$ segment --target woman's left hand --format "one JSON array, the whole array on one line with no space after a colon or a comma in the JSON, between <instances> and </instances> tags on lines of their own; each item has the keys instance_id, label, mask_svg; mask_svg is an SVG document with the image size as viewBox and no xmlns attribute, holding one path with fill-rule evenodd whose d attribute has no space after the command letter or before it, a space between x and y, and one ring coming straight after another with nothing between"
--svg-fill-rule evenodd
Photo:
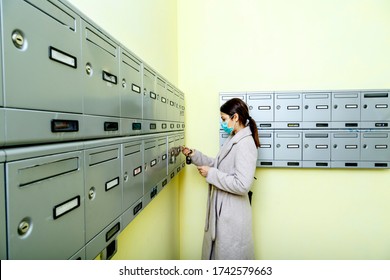
<instances>
[{"instance_id":1,"label":"woman's left hand","mask_svg":"<svg viewBox=\"0 0 390 280\"><path fill-rule=\"evenodd\" d=\"M209 166L198 166L197 168L199 172L199 174L203 176L203 177L207 177L208 172L210 168Z\"/></svg>"}]
</instances>

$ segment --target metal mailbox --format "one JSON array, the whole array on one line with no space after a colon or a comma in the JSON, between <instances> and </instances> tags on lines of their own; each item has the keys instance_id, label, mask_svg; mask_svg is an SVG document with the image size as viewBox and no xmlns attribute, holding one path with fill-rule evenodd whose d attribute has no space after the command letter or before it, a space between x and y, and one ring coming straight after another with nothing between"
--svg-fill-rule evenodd
<instances>
[{"instance_id":1,"label":"metal mailbox","mask_svg":"<svg viewBox=\"0 0 390 280\"><path fill-rule=\"evenodd\" d=\"M167 83L164 78L157 76L156 81L157 104L157 110L156 112L155 119L160 120L167 120L167 88Z\"/></svg>"},{"instance_id":2,"label":"metal mailbox","mask_svg":"<svg viewBox=\"0 0 390 280\"><path fill-rule=\"evenodd\" d=\"M4 152L0 150L0 260L6 260L7 258L7 244L6 233L7 235L6 228L6 209L5 188L5 179L4 168L5 156Z\"/></svg>"},{"instance_id":3,"label":"metal mailbox","mask_svg":"<svg viewBox=\"0 0 390 280\"><path fill-rule=\"evenodd\" d=\"M367 128L384 128L389 129L390 119L390 92L386 90L387 91L367 91L361 92L361 115L362 127Z\"/></svg>"},{"instance_id":4,"label":"metal mailbox","mask_svg":"<svg viewBox=\"0 0 390 280\"><path fill-rule=\"evenodd\" d=\"M332 92L332 128L358 128L360 123L360 97L359 92Z\"/></svg>"},{"instance_id":5,"label":"metal mailbox","mask_svg":"<svg viewBox=\"0 0 390 280\"><path fill-rule=\"evenodd\" d=\"M274 127L274 97L273 93L266 93L260 92L262 93L247 93L247 104L249 109L249 113L254 120L255 120L259 127L265 129L269 129Z\"/></svg>"},{"instance_id":6,"label":"metal mailbox","mask_svg":"<svg viewBox=\"0 0 390 280\"><path fill-rule=\"evenodd\" d=\"M331 144L332 148L331 153L331 167L359 167L360 155L360 132L342 131L338 132L331 132Z\"/></svg>"},{"instance_id":7,"label":"metal mailbox","mask_svg":"<svg viewBox=\"0 0 390 280\"><path fill-rule=\"evenodd\" d=\"M5 129L6 125L5 110L4 108L0 107L0 147L4 146L6 141Z\"/></svg>"},{"instance_id":8,"label":"metal mailbox","mask_svg":"<svg viewBox=\"0 0 390 280\"><path fill-rule=\"evenodd\" d=\"M266 130L262 131L259 131L259 134L260 146L258 149L258 153L257 166L261 166L265 167L269 166L273 166L274 154L274 131L270 130Z\"/></svg>"},{"instance_id":9,"label":"metal mailbox","mask_svg":"<svg viewBox=\"0 0 390 280\"><path fill-rule=\"evenodd\" d=\"M127 209L143 196L144 192L143 181L143 174L144 169L143 162L143 143L141 139L133 140L130 138L126 142L122 144L122 148L123 188L123 212Z\"/></svg>"},{"instance_id":10,"label":"metal mailbox","mask_svg":"<svg viewBox=\"0 0 390 280\"><path fill-rule=\"evenodd\" d=\"M86 143L86 148L84 152L85 156L85 201L86 231L86 240L87 242L100 232L122 213L122 188L121 170L120 145L110 141L99 140L101 141L93 141Z\"/></svg>"},{"instance_id":11,"label":"metal mailbox","mask_svg":"<svg viewBox=\"0 0 390 280\"><path fill-rule=\"evenodd\" d=\"M74 12L59 1L40 1L36 0L30 1L16 0L12 1L2 1L2 13L1 17L3 32L3 51L5 106L9 108L19 108L37 110L82 113L82 98L83 94L82 83L81 49L80 38L80 17Z\"/></svg>"},{"instance_id":12,"label":"metal mailbox","mask_svg":"<svg viewBox=\"0 0 390 280\"><path fill-rule=\"evenodd\" d=\"M275 131L274 138L274 143L275 147L274 154L275 162L275 166L284 167L302 167L302 131Z\"/></svg>"},{"instance_id":13,"label":"metal mailbox","mask_svg":"<svg viewBox=\"0 0 390 280\"><path fill-rule=\"evenodd\" d=\"M8 151L6 167L6 175L8 199L7 207L8 259L67 259L71 257L85 245L85 236L83 158L81 151L76 151L23 159L18 158L25 156L33 156L28 153L36 153L33 148L20 148L12 151ZM49 147L42 153L61 152L60 147L57 152L54 148Z\"/></svg>"},{"instance_id":14,"label":"metal mailbox","mask_svg":"<svg viewBox=\"0 0 390 280\"><path fill-rule=\"evenodd\" d=\"M275 107L275 128L284 128L292 129L301 127L302 117L302 94L298 92L296 93L284 93L280 92L275 94L275 101L274 99Z\"/></svg>"},{"instance_id":15,"label":"metal mailbox","mask_svg":"<svg viewBox=\"0 0 390 280\"><path fill-rule=\"evenodd\" d=\"M171 134L169 135L168 136L168 181L172 179L180 170L181 162L181 155L180 157L181 152L180 143L183 143L184 146L184 139L180 139L180 135L176 134Z\"/></svg>"},{"instance_id":16,"label":"metal mailbox","mask_svg":"<svg viewBox=\"0 0 390 280\"><path fill-rule=\"evenodd\" d=\"M128 51L121 48L120 57L120 71L121 83L120 90L121 112L121 116L123 121L122 128L124 135L136 135L141 134L142 128L141 122L142 118L143 99L142 88L142 62ZM138 127L133 125L133 123L139 123Z\"/></svg>"},{"instance_id":17,"label":"metal mailbox","mask_svg":"<svg viewBox=\"0 0 390 280\"><path fill-rule=\"evenodd\" d=\"M159 151L157 142L156 138L149 138L144 140L144 194L147 194L152 188L156 187L159 181L159 172L158 168L159 158Z\"/></svg>"},{"instance_id":18,"label":"metal mailbox","mask_svg":"<svg viewBox=\"0 0 390 280\"><path fill-rule=\"evenodd\" d=\"M307 167L328 168L330 167L331 143L331 139L329 131L303 131L303 167Z\"/></svg>"},{"instance_id":19,"label":"metal mailbox","mask_svg":"<svg viewBox=\"0 0 390 280\"><path fill-rule=\"evenodd\" d=\"M362 164L366 164L366 167L376 168L381 167L390 167L390 131L374 131L376 132L369 131L365 131L361 133L361 158Z\"/></svg>"},{"instance_id":20,"label":"metal mailbox","mask_svg":"<svg viewBox=\"0 0 390 280\"><path fill-rule=\"evenodd\" d=\"M149 67L144 64L143 65L143 84L144 88L143 93L144 94L143 99L143 119L150 120L155 120L158 118L156 116L157 104L156 81L156 73Z\"/></svg>"},{"instance_id":21,"label":"metal mailbox","mask_svg":"<svg viewBox=\"0 0 390 280\"><path fill-rule=\"evenodd\" d=\"M304 128L316 128L325 129L330 127L331 115L331 92L307 92L303 94L303 124Z\"/></svg>"}]
</instances>

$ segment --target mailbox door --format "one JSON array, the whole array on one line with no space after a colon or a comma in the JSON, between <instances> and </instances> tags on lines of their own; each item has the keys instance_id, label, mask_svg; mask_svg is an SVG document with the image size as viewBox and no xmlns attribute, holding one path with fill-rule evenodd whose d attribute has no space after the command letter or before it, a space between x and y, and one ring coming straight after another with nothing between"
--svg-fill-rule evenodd
<instances>
[{"instance_id":1,"label":"mailbox door","mask_svg":"<svg viewBox=\"0 0 390 280\"><path fill-rule=\"evenodd\" d=\"M156 81L156 73L151 69L145 65L144 64L143 75L143 84L144 88L143 95L144 93L143 100L143 118L145 119L152 120L156 120L157 98L156 89L155 85Z\"/></svg>"},{"instance_id":2,"label":"mailbox door","mask_svg":"<svg viewBox=\"0 0 390 280\"><path fill-rule=\"evenodd\" d=\"M158 168L158 162L159 152L157 142L155 138L149 138L144 140L144 167L145 171L144 172L144 194L148 193L150 189L151 189L156 186L159 180L158 175L159 175Z\"/></svg>"},{"instance_id":3,"label":"mailbox door","mask_svg":"<svg viewBox=\"0 0 390 280\"><path fill-rule=\"evenodd\" d=\"M330 127L331 113L331 93L323 92L312 92L308 93L303 93L303 121L306 128L326 128Z\"/></svg>"},{"instance_id":4,"label":"mailbox door","mask_svg":"<svg viewBox=\"0 0 390 280\"><path fill-rule=\"evenodd\" d=\"M85 245L85 236L83 168L83 161L82 152L71 152L67 153L22 160L6 163L8 202L7 208L9 259L68 259Z\"/></svg>"},{"instance_id":5,"label":"mailbox door","mask_svg":"<svg viewBox=\"0 0 390 280\"><path fill-rule=\"evenodd\" d=\"M97 115L115 117L120 117L120 104L119 83L118 79L119 75L119 48L118 44L105 34L87 22L83 20L82 25L83 36L82 41L82 59L83 63L82 67L84 68L83 75L85 85L84 92L84 113L91 115Z\"/></svg>"},{"instance_id":6,"label":"mailbox door","mask_svg":"<svg viewBox=\"0 0 390 280\"><path fill-rule=\"evenodd\" d=\"M274 132L271 130L267 131L260 131L259 134L260 146L258 150L258 166L272 166L274 157Z\"/></svg>"},{"instance_id":7,"label":"mailbox door","mask_svg":"<svg viewBox=\"0 0 390 280\"><path fill-rule=\"evenodd\" d=\"M275 146L275 163L277 166L292 167L301 167L302 155L302 132L298 131L285 132L283 131L275 131L275 136L274 140Z\"/></svg>"},{"instance_id":8,"label":"mailbox door","mask_svg":"<svg viewBox=\"0 0 390 280\"><path fill-rule=\"evenodd\" d=\"M303 167L330 167L330 152L331 148L330 143L330 133L326 131L305 131L303 137Z\"/></svg>"},{"instance_id":9,"label":"mailbox door","mask_svg":"<svg viewBox=\"0 0 390 280\"><path fill-rule=\"evenodd\" d=\"M390 118L390 100L389 91L379 91L375 92L374 91L370 92L361 92L361 105L362 103L361 112L361 120L363 123L362 125L367 128L389 128Z\"/></svg>"},{"instance_id":10,"label":"mailbox door","mask_svg":"<svg viewBox=\"0 0 390 280\"><path fill-rule=\"evenodd\" d=\"M342 132L332 132L331 143L332 148L331 153L331 162L332 160L331 167L359 167L360 155L360 132L354 132L344 131Z\"/></svg>"},{"instance_id":11,"label":"mailbox door","mask_svg":"<svg viewBox=\"0 0 390 280\"><path fill-rule=\"evenodd\" d=\"M360 117L360 97L359 92L332 92L332 128L348 128L359 127Z\"/></svg>"},{"instance_id":12,"label":"mailbox door","mask_svg":"<svg viewBox=\"0 0 390 280\"><path fill-rule=\"evenodd\" d=\"M251 93L247 95L247 104L249 109L249 113L254 120L258 123L259 127L265 129L269 128L273 128L274 114L274 95L271 93Z\"/></svg>"},{"instance_id":13,"label":"mailbox door","mask_svg":"<svg viewBox=\"0 0 390 280\"><path fill-rule=\"evenodd\" d=\"M122 158L123 162L123 176L124 180L123 185L123 209L126 209L132 205L143 196L143 149L142 140L137 140L139 141L129 142L122 144L123 156Z\"/></svg>"},{"instance_id":14,"label":"mailbox door","mask_svg":"<svg viewBox=\"0 0 390 280\"><path fill-rule=\"evenodd\" d=\"M106 227L116 218L121 214L122 208L122 193L121 170L120 145L110 145L112 146L98 147L84 150L85 156L85 194L86 200L85 204L86 218L86 238L87 242Z\"/></svg>"},{"instance_id":15,"label":"mailbox door","mask_svg":"<svg viewBox=\"0 0 390 280\"><path fill-rule=\"evenodd\" d=\"M2 1L2 10L3 48L5 106L12 108L18 108L51 111L82 113L82 78L83 67L80 62L81 58L80 31L80 17L59 1L18 1Z\"/></svg>"},{"instance_id":16,"label":"mailbox door","mask_svg":"<svg viewBox=\"0 0 390 280\"><path fill-rule=\"evenodd\" d=\"M156 91L157 95L156 106L156 119L161 121L167 119L167 100L166 85L166 81L161 77L157 77L156 82Z\"/></svg>"},{"instance_id":17,"label":"mailbox door","mask_svg":"<svg viewBox=\"0 0 390 280\"><path fill-rule=\"evenodd\" d=\"M302 121L302 93L275 93L275 122L280 122L285 123L282 126L278 123L278 127L283 128L288 128L292 126L288 125L288 124L292 123L296 124ZM300 127L296 125L292 127L294 127Z\"/></svg>"},{"instance_id":18,"label":"mailbox door","mask_svg":"<svg viewBox=\"0 0 390 280\"><path fill-rule=\"evenodd\" d=\"M2 151L0 151L0 260L6 260L7 258L7 250L6 229L6 212L5 193L5 184L4 163L4 157Z\"/></svg>"},{"instance_id":19,"label":"mailbox door","mask_svg":"<svg viewBox=\"0 0 390 280\"><path fill-rule=\"evenodd\" d=\"M121 107L121 116L124 118L142 119L142 62L134 56L129 52L125 50L121 49L120 66L121 86L120 84Z\"/></svg>"},{"instance_id":20,"label":"mailbox door","mask_svg":"<svg viewBox=\"0 0 390 280\"><path fill-rule=\"evenodd\" d=\"M362 132L361 135L362 148L361 151L361 159L362 161L385 162L390 162L390 131L377 131L375 132Z\"/></svg>"}]
</instances>

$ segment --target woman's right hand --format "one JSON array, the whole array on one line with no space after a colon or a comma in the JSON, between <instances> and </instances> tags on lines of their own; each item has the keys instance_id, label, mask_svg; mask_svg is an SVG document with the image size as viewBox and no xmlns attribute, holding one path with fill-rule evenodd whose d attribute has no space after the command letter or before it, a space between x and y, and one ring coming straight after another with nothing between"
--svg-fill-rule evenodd
<instances>
[{"instance_id":1,"label":"woman's right hand","mask_svg":"<svg viewBox=\"0 0 390 280\"><path fill-rule=\"evenodd\" d=\"M193 150L187 147L183 146L181 148L182 153L186 156L188 156L192 155L193 151Z\"/></svg>"}]
</instances>

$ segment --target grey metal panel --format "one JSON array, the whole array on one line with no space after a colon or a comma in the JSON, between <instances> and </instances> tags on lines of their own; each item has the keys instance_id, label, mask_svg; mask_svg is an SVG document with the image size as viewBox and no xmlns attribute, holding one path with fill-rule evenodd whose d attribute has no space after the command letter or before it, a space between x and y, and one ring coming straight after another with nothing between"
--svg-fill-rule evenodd
<instances>
[{"instance_id":1,"label":"grey metal panel","mask_svg":"<svg viewBox=\"0 0 390 280\"><path fill-rule=\"evenodd\" d=\"M4 146L5 145L6 137L5 132L6 122L5 113L5 109L0 107L0 147Z\"/></svg>"},{"instance_id":2,"label":"grey metal panel","mask_svg":"<svg viewBox=\"0 0 390 280\"><path fill-rule=\"evenodd\" d=\"M5 189L5 181L4 166L5 156L4 152L0 150L0 260L4 260L7 259L7 241L6 236L7 238L6 225L6 210Z\"/></svg>"},{"instance_id":3,"label":"grey metal panel","mask_svg":"<svg viewBox=\"0 0 390 280\"><path fill-rule=\"evenodd\" d=\"M271 166L273 165L274 153L274 131L270 130L266 131L259 131L259 136L260 146L258 149L258 156L257 165L260 166Z\"/></svg>"},{"instance_id":4,"label":"grey metal panel","mask_svg":"<svg viewBox=\"0 0 390 280\"><path fill-rule=\"evenodd\" d=\"M127 227L136 216L142 211L145 206L144 202L143 201L143 197L139 199L132 205L126 210L122 213L121 217L122 225L122 230Z\"/></svg>"},{"instance_id":5,"label":"grey metal panel","mask_svg":"<svg viewBox=\"0 0 390 280\"><path fill-rule=\"evenodd\" d=\"M157 100L156 87L156 74L150 67L143 64L143 88L144 86L143 92L144 96L143 97L143 119L156 119Z\"/></svg>"},{"instance_id":6,"label":"grey metal panel","mask_svg":"<svg viewBox=\"0 0 390 280\"><path fill-rule=\"evenodd\" d=\"M86 235L86 240L89 241L122 213L122 194L123 188L121 174L120 145L110 145L94 148L84 150L85 158L85 193Z\"/></svg>"},{"instance_id":7,"label":"grey metal panel","mask_svg":"<svg viewBox=\"0 0 390 280\"><path fill-rule=\"evenodd\" d=\"M361 161L385 162L390 162L390 131L368 131L366 132L361 132Z\"/></svg>"},{"instance_id":8,"label":"grey metal panel","mask_svg":"<svg viewBox=\"0 0 390 280\"><path fill-rule=\"evenodd\" d=\"M146 138L144 141L144 194L148 193L150 189L156 186L160 179L159 176L159 169L158 171L159 163L159 148L157 144L157 139L153 137L154 138Z\"/></svg>"},{"instance_id":9,"label":"grey metal panel","mask_svg":"<svg viewBox=\"0 0 390 280\"><path fill-rule=\"evenodd\" d=\"M389 128L390 124L390 91L386 90L378 91L365 91L361 92L361 115L362 127L371 128Z\"/></svg>"},{"instance_id":10,"label":"grey metal panel","mask_svg":"<svg viewBox=\"0 0 390 280\"><path fill-rule=\"evenodd\" d=\"M7 189L7 198L8 202L7 209L9 259L68 259L83 247L85 243L84 195L83 164L82 151L66 153L40 157L6 163Z\"/></svg>"},{"instance_id":11,"label":"grey metal panel","mask_svg":"<svg viewBox=\"0 0 390 280\"><path fill-rule=\"evenodd\" d=\"M274 94L271 92L256 92L252 93L247 93L247 104L249 109L249 113L254 120L256 120L257 125L261 128L265 129L274 127Z\"/></svg>"},{"instance_id":12,"label":"grey metal panel","mask_svg":"<svg viewBox=\"0 0 390 280\"><path fill-rule=\"evenodd\" d=\"M182 128L184 131L185 115L185 96L183 92L181 91L179 91L179 120L182 124Z\"/></svg>"},{"instance_id":13,"label":"grey metal panel","mask_svg":"<svg viewBox=\"0 0 390 280\"><path fill-rule=\"evenodd\" d=\"M119 216L118 218L114 220L109 224L96 236L86 244L85 248L86 250L86 259L91 260L95 259L109 244L117 238L121 231L122 230L121 219Z\"/></svg>"},{"instance_id":14,"label":"grey metal panel","mask_svg":"<svg viewBox=\"0 0 390 280\"><path fill-rule=\"evenodd\" d=\"M123 210L127 209L143 196L143 176L144 172L143 159L143 143L141 139L135 141L130 141L122 144L122 160L123 176L124 180L123 185Z\"/></svg>"},{"instance_id":15,"label":"grey metal panel","mask_svg":"<svg viewBox=\"0 0 390 280\"><path fill-rule=\"evenodd\" d=\"M71 140L76 140L84 138L84 120L81 114L60 113L52 112L38 111L18 109L11 109L5 108L5 117L7 121L6 130L6 146L13 145L38 143L61 142ZM53 131L53 124L57 127Z\"/></svg>"},{"instance_id":16,"label":"grey metal panel","mask_svg":"<svg viewBox=\"0 0 390 280\"><path fill-rule=\"evenodd\" d=\"M121 84L120 88L121 104L121 117L125 118L142 119L142 100L143 96L142 85L142 61L141 61L129 52L121 48L120 57L120 70Z\"/></svg>"},{"instance_id":17,"label":"grey metal panel","mask_svg":"<svg viewBox=\"0 0 390 280\"><path fill-rule=\"evenodd\" d=\"M82 77L83 67L80 62L81 56L80 33L80 19L78 15L58 1L26 1L17 0L13 1L3 1L2 8L4 56L3 61L4 65L5 107L44 110L77 113L82 113Z\"/></svg>"},{"instance_id":18,"label":"grey metal panel","mask_svg":"<svg viewBox=\"0 0 390 280\"><path fill-rule=\"evenodd\" d=\"M92 115L98 115L116 117L120 117L120 111L119 74L119 46L112 38L84 20L82 20L82 56L83 78L85 86L84 91L84 113Z\"/></svg>"},{"instance_id":19,"label":"grey metal panel","mask_svg":"<svg viewBox=\"0 0 390 280\"><path fill-rule=\"evenodd\" d=\"M167 120L171 122L175 121L175 107L176 97L173 86L169 84L167 87L166 94L167 92ZM171 131L171 128L170 129Z\"/></svg>"},{"instance_id":20,"label":"grey metal panel","mask_svg":"<svg viewBox=\"0 0 390 280\"><path fill-rule=\"evenodd\" d=\"M329 131L316 131L310 130L312 131L303 131L303 167L316 167L325 168L330 167L331 143L331 136Z\"/></svg>"},{"instance_id":21,"label":"grey metal panel","mask_svg":"<svg viewBox=\"0 0 390 280\"><path fill-rule=\"evenodd\" d=\"M343 92L332 92L332 128L350 128L359 127L360 123L360 93L357 91L349 91Z\"/></svg>"},{"instance_id":22,"label":"grey metal panel","mask_svg":"<svg viewBox=\"0 0 390 280\"><path fill-rule=\"evenodd\" d=\"M274 142L275 148L274 152L275 166L294 167L301 167L302 155L302 131L275 131L274 136Z\"/></svg>"},{"instance_id":23,"label":"grey metal panel","mask_svg":"<svg viewBox=\"0 0 390 280\"><path fill-rule=\"evenodd\" d=\"M331 92L304 92L303 95L303 120L304 124L303 124L305 128L326 128L330 127L331 115Z\"/></svg>"}]
</instances>

